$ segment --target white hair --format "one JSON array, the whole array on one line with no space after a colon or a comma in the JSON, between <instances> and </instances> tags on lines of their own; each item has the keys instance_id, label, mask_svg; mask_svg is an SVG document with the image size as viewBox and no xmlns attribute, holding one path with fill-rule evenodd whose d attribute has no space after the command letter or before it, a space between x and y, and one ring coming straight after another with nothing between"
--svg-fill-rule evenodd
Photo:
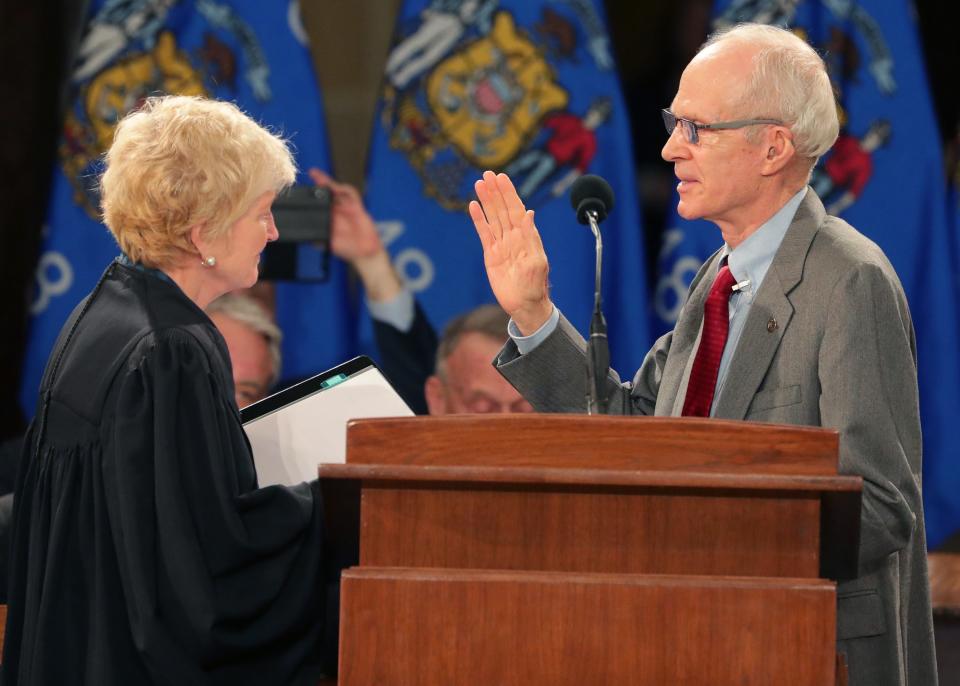
<instances>
[{"instance_id":1,"label":"white hair","mask_svg":"<svg viewBox=\"0 0 960 686\"><path fill-rule=\"evenodd\" d=\"M281 350L282 332L262 305L249 296L238 293L227 293L212 301L205 310L209 314L218 313L233 319L249 328L264 338L267 344L272 365L272 371L270 381L270 386L274 385L279 378L282 363Z\"/></svg>"},{"instance_id":2,"label":"white hair","mask_svg":"<svg viewBox=\"0 0 960 686\"><path fill-rule=\"evenodd\" d=\"M753 60L754 69L746 85L739 105L748 117L780 119L789 127L793 135L793 144L799 157L808 159L812 168L820 157L829 150L838 137L839 125L835 96L824 61L810 45L791 31L769 25L745 23L713 33L702 47L701 51L711 46L734 41L758 48Z\"/></svg>"}]
</instances>

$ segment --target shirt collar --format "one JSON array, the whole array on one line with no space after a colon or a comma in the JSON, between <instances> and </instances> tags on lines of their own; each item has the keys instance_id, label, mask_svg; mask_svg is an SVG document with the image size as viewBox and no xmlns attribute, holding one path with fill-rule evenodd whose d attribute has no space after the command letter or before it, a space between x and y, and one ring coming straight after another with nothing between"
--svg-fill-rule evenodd
<instances>
[{"instance_id":1,"label":"shirt collar","mask_svg":"<svg viewBox=\"0 0 960 686\"><path fill-rule=\"evenodd\" d=\"M763 280L807 190L803 188L793 196L769 219L732 251L726 243L722 250L721 259L726 258L728 266L738 282L749 280L749 289L755 293L759 288Z\"/></svg>"}]
</instances>

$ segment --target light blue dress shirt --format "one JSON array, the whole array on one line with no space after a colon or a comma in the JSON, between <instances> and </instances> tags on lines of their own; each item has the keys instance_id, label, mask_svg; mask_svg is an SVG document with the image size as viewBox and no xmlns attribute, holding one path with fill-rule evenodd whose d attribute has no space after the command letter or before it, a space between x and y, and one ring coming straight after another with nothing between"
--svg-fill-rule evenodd
<instances>
[{"instance_id":1,"label":"light blue dress shirt","mask_svg":"<svg viewBox=\"0 0 960 686\"><path fill-rule=\"evenodd\" d=\"M758 291L806 192L806 187L798 192L779 210L736 248L732 250L725 244L722 250L718 268L724 258L740 288L732 294L729 303L729 327L727 340L719 367L717 383L715 390L713 408L723 389L731 361L755 296ZM508 332L522 355L530 352L553 332L559 322L559 312L555 306L550 317L537 331L528 336L522 336L512 319L508 325Z\"/></svg>"},{"instance_id":2,"label":"light blue dress shirt","mask_svg":"<svg viewBox=\"0 0 960 686\"><path fill-rule=\"evenodd\" d=\"M731 295L729 302L729 325L727 341L721 358L711 414L712 415L725 383L731 360L735 352L756 293L758 292L806 191L806 187L792 197L783 207L737 247L731 251L726 244L722 250L732 274L739 284L749 282Z\"/></svg>"},{"instance_id":3,"label":"light blue dress shirt","mask_svg":"<svg viewBox=\"0 0 960 686\"><path fill-rule=\"evenodd\" d=\"M377 302L366 300L367 307L373 319L390 325L404 333L410 332L415 315L415 301L412 293L404 286L399 293L389 300Z\"/></svg>"}]
</instances>

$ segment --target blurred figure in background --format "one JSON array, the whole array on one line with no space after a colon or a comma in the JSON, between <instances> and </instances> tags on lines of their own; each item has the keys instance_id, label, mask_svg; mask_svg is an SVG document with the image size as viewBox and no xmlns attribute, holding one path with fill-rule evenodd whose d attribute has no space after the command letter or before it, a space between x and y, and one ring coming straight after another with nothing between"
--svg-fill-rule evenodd
<instances>
[{"instance_id":1,"label":"blurred figure in background","mask_svg":"<svg viewBox=\"0 0 960 686\"><path fill-rule=\"evenodd\" d=\"M488 304L474 309L452 320L446 328L437 350L435 372L426 380L425 391L429 414L436 415L467 413L520 413L533 412L531 405L493 366L492 361L506 342L509 317L498 305Z\"/></svg>"},{"instance_id":2,"label":"blurred figure in background","mask_svg":"<svg viewBox=\"0 0 960 686\"><path fill-rule=\"evenodd\" d=\"M282 333L269 314L259 302L242 292L225 294L213 301L206 309L208 315L223 336L227 345L232 367L235 396L238 408L242 408L264 398L269 394L279 378L282 367L281 349Z\"/></svg>"}]
</instances>

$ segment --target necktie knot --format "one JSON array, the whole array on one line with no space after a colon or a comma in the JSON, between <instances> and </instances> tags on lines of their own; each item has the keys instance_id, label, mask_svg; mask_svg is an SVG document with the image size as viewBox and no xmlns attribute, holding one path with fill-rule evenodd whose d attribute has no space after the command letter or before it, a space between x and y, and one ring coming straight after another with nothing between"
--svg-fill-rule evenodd
<instances>
[{"instance_id":1,"label":"necktie knot","mask_svg":"<svg viewBox=\"0 0 960 686\"><path fill-rule=\"evenodd\" d=\"M729 297L733 290L733 286L737 283L736 279L730 270L728 265L724 264L720 269L711 288L710 293L708 297Z\"/></svg>"}]
</instances>

